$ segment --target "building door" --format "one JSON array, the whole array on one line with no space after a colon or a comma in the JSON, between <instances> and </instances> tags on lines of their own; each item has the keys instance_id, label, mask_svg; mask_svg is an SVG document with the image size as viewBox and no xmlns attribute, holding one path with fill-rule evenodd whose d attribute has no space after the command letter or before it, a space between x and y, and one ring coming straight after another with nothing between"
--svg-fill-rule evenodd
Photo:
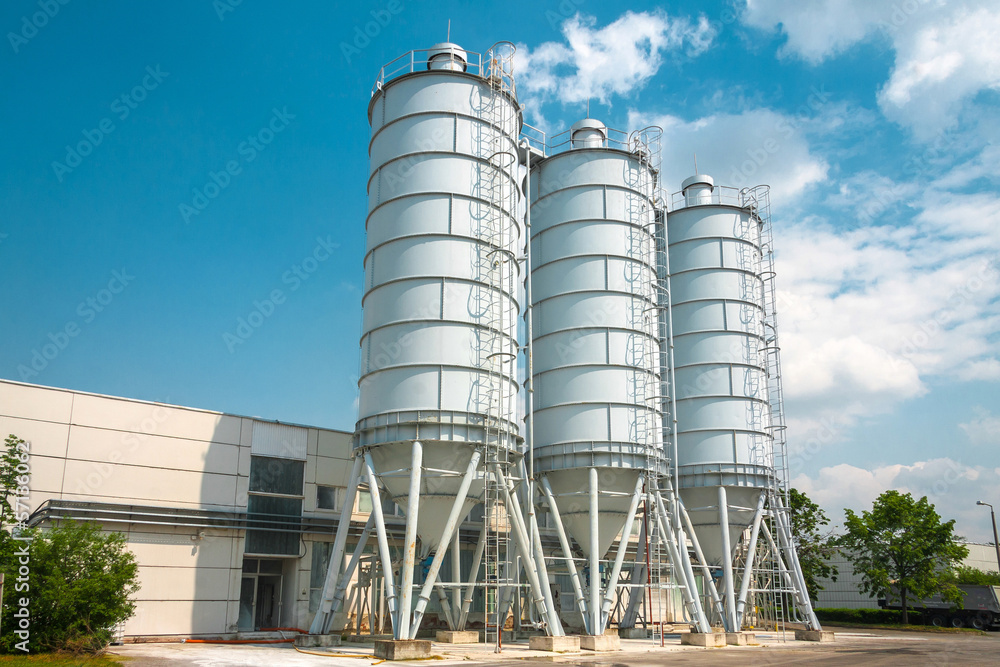
<instances>
[{"instance_id":1,"label":"building door","mask_svg":"<svg viewBox=\"0 0 1000 667\"><path fill-rule=\"evenodd\" d=\"M252 631L280 627L281 623L281 599L282 589L281 560L269 560L248 558L244 560L240 599L238 627L239 631Z\"/></svg>"}]
</instances>

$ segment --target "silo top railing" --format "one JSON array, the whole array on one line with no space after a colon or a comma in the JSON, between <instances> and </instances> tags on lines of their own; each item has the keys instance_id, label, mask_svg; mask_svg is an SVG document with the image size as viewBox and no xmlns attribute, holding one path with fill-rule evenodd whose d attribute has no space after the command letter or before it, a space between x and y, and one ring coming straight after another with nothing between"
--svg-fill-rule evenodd
<instances>
[{"instance_id":1,"label":"silo top railing","mask_svg":"<svg viewBox=\"0 0 1000 667\"><path fill-rule=\"evenodd\" d=\"M483 53L461 50L461 54L465 57L465 72L476 75L493 83L497 83L502 91L515 96L515 85L513 75L513 61L515 46L509 42L499 42ZM386 64L381 68L371 91L373 97L390 81L414 72L433 70L430 66L433 58L442 54L442 47L433 47L428 49L417 49L409 51Z\"/></svg>"},{"instance_id":2,"label":"silo top railing","mask_svg":"<svg viewBox=\"0 0 1000 667\"><path fill-rule=\"evenodd\" d=\"M675 192L671 195L669 211L677 211L691 206L702 205L725 205L750 209L756 211L763 203L759 201L758 188L743 188L715 185L710 193L700 193L689 202L684 190Z\"/></svg>"}]
</instances>

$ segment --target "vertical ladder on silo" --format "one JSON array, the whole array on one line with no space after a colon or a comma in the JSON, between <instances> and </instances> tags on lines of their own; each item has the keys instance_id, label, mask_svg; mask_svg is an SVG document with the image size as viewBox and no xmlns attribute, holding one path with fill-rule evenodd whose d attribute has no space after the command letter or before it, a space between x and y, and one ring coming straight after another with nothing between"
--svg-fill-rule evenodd
<instances>
[{"instance_id":1,"label":"vertical ladder on silo","mask_svg":"<svg viewBox=\"0 0 1000 667\"><path fill-rule=\"evenodd\" d=\"M486 539L484 553L484 613L485 641L500 651L505 612L501 605L504 589L511 585L512 568L504 567L510 555L510 522L501 485L510 473L511 430L510 415L513 397L507 377L512 376L516 359L509 336L517 314L513 309L512 300L504 298L504 292L514 294L516 256L509 250L516 239L515 222L507 212L516 210L517 194L508 171L516 169L517 157L505 138L516 134L516 115L505 96L512 93L508 56L491 51L486 54L481 73L488 83L489 93L483 100L482 117L486 124L480 129L485 135L480 143L480 156L485 162L482 169L481 194L487 205L480 234L485 246L485 276L489 294L485 319L483 367L488 376L485 398L486 416L484 521Z\"/></svg>"}]
</instances>

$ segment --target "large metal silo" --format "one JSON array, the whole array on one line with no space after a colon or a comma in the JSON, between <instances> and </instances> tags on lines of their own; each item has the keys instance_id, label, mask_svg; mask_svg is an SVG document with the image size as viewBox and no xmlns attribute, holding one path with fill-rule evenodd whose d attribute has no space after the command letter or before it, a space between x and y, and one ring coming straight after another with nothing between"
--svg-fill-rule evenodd
<instances>
[{"instance_id":1,"label":"large metal silo","mask_svg":"<svg viewBox=\"0 0 1000 667\"><path fill-rule=\"evenodd\" d=\"M662 449L654 233L658 130L634 135L615 134L598 121L586 119L549 141L549 155L531 166L531 294L533 325L533 439L534 469L559 524L586 554L589 594L579 607L589 634L602 634L622 562L618 554L611 569L601 563L619 532L627 544L648 470L659 467ZM576 580L575 566L568 557L567 564ZM606 592L600 589L603 577L609 582Z\"/></svg>"},{"instance_id":2,"label":"large metal silo","mask_svg":"<svg viewBox=\"0 0 1000 667\"><path fill-rule=\"evenodd\" d=\"M355 444L356 474L369 484L385 573L394 572L378 503L383 489L407 516L398 597L391 585L387 588L396 640L414 637L458 522L487 494L503 503L506 486L502 468L516 456L519 440L516 369L519 266L517 256L522 233L518 212L520 172L517 145L521 122L512 74L513 46L503 42L480 56L448 43L407 54L385 66L378 77L368 109L371 130L361 356L359 410ZM498 529L486 548L487 572L494 572L507 536ZM416 558L434 557L418 597L413 590ZM461 616L438 590L450 626ZM338 596L324 592L324 604ZM327 577L332 591L338 575Z\"/></svg>"}]
</instances>

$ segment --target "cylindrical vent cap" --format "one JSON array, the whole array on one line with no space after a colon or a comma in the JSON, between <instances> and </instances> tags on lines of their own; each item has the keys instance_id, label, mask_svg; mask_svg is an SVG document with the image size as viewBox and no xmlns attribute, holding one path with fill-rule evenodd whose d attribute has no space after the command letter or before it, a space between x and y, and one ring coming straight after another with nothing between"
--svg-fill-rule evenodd
<instances>
[{"instance_id":1,"label":"cylindrical vent cap","mask_svg":"<svg viewBox=\"0 0 1000 667\"><path fill-rule=\"evenodd\" d=\"M601 122L595 119L587 118L576 123L571 126L571 140L573 148L586 148L605 147L607 138L607 127Z\"/></svg>"},{"instance_id":2,"label":"cylindrical vent cap","mask_svg":"<svg viewBox=\"0 0 1000 667\"><path fill-rule=\"evenodd\" d=\"M712 193L714 189L714 180L711 176L700 174L685 179L682 183L681 188L685 198L685 204L689 206L703 204L708 204L712 203Z\"/></svg>"},{"instance_id":3,"label":"cylindrical vent cap","mask_svg":"<svg viewBox=\"0 0 1000 667\"><path fill-rule=\"evenodd\" d=\"M428 59L427 68L430 70L435 70L466 71L468 59L467 53L460 47L453 43L439 43L432 46L428 51Z\"/></svg>"}]
</instances>

